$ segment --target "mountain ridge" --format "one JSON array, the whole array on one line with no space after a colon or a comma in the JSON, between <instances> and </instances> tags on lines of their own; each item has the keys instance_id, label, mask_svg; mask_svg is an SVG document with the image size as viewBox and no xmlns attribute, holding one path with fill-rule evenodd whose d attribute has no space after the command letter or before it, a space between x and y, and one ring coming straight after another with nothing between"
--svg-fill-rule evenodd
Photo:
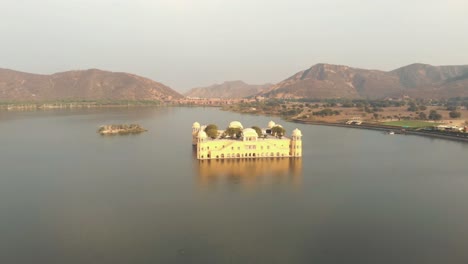
<instances>
[{"instance_id":1,"label":"mountain ridge","mask_svg":"<svg viewBox=\"0 0 468 264\"><path fill-rule=\"evenodd\" d=\"M0 68L0 100L9 101L35 101L58 100L99 100L103 99L116 100L166 100L182 98L183 96L169 87L163 84L144 77L129 73L123 72L114 72L97 69L77 70L73 70L48 74L40 74L30 73L8 69Z\"/></svg>"},{"instance_id":2,"label":"mountain ridge","mask_svg":"<svg viewBox=\"0 0 468 264\"><path fill-rule=\"evenodd\" d=\"M269 87L273 84L254 85L245 83L244 81L238 80L232 81L226 81L222 83L218 84L214 84L210 86L193 88L183 94L188 97L209 98L221 98L225 99L242 98L253 96L260 92L264 89Z\"/></svg>"},{"instance_id":3,"label":"mountain ridge","mask_svg":"<svg viewBox=\"0 0 468 264\"><path fill-rule=\"evenodd\" d=\"M336 98L367 98L376 99L388 97L400 97L406 95L419 98L446 98L460 96L468 96L468 65L433 66L428 64L416 63L404 66L391 71L372 70L357 68L341 65L318 63L305 70L300 71L256 95L272 98L313 98L317 99Z\"/></svg>"}]
</instances>

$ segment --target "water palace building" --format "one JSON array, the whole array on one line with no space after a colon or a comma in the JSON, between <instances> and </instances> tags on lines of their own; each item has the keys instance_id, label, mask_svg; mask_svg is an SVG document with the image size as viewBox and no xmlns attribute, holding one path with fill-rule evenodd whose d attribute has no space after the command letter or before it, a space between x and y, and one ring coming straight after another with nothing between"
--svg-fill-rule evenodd
<instances>
[{"instance_id":1,"label":"water palace building","mask_svg":"<svg viewBox=\"0 0 468 264\"><path fill-rule=\"evenodd\" d=\"M196 122L192 125L192 143L196 148L196 155L198 160L221 159L256 158L279 157L302 157L302 134L300 130L296 128L292 133L291 138L288 138L282 135L277 134L275 127L282 127L272 121L269 122L267 128L263 129L260 136L254 128L243 128L242 124L238 121L234 121L229 124L228 128L234 129L241 132L238 136L230 136L222 130L217 130L217 135L214 139L209 137L205 131L206 126L203 126Z\"/></svg>"}]
</instances>

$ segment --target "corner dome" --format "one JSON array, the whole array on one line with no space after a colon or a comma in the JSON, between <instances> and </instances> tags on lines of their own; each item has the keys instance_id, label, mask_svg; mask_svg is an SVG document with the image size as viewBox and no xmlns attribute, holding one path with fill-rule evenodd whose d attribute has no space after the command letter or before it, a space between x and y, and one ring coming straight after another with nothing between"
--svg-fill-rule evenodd
<instances>
[{"instance_id":1,"label":"corner dome","mask_svg":"<svg viewBox=\"0 0 468 264\"><path fill-rule=\"evenodd\" d=\"M301 137L302 135L301 131L297 128L293 130L292 135L292 136Z\"/></svg>"},{"instance_id":2,"label":"corner dome","mask_svg":"<svg viewBox=\"0 0 468 264\"><path fill-rule=\"evenodd\" d=\"M243 129L242 132L244 138L247 137L258 137L258 135L257 133L254 129L250 128L245 128L247 129Z\"/></svg>"},{"instance_id":3,"label":"corner dome","mask_svg":"<svg viewBox=\"0 0 468 264\"><path fill-rule=\"evenodd\" d=\"M192 126L192 128L200 128L200 123L196 122L194 122Z\"/></svg>"},{"instance_id":4,"label":"corner dome","mask_svg":"<svg viewBox=\"0 0 468 264\"><path fill-rule=\"evenodd\" d=\"M238 121L232 121L231 123L230 121L229 128L238 128L243 129L243 128L242 124Z\"/></svg>"},{"instance_id":5,"label":"corner dome","mask_svg":"<svg viewBox=\"0 0 468 264\"><path fill-rule=\"evenodd\" d=\"M197 136L197 138L202 139L206 139L207 137L207 135L205 131L201 130L200 131Z\"/></svg>"},{"instance_id":6,"label":"corner dome","mask_svg":"<svg viewBox=\"0 0 468 264\"><path fill-rule=\"evenodd\" d=\"M276 124L274 121L270 121L268 124L268 128L270 128L270 129L274 127Z\"/></svg>"}]
</instances>

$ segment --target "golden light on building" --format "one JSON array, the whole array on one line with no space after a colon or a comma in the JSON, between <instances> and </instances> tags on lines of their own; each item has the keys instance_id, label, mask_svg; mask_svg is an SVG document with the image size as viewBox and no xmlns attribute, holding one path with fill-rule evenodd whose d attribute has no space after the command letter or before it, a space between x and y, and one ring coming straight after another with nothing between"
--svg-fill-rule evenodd
<instances>
[{"instance_id":1,"label":"golden light on building","mask_svg":"<svg viewBox=\"0 0 468 264\"><path fill-rule=\"evenodd\" d=\"M205 131L206 126L202 126L196 121L192 127L192 144L196 147L197 159L202 160L225 159L260 158L264 158L279 157L283 158L292 157L297 158L302 156L302 134L300 130L296 128L292 133L291 138L287 138L284 134L284 130L280 125L270 121L265 129L244 128L240 122L236 121L232 121L226 130L218 130L216 135L210 138ZM229 132L229 131L238 131L237 135Z\"/></svg>"}]
</instances>

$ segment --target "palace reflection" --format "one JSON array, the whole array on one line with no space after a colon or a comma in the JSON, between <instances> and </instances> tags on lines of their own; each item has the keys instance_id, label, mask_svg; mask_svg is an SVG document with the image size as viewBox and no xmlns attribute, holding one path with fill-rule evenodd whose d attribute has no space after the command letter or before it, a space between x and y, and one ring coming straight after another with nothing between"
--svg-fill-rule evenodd
<instances>
[{"instance_id":1,"label":"palace reflection","mask_svg":"<svg viewBox=\"0 0 468 264\"><path fill-rule=\"evenodd\" d=\"M302 158L272 158L250 159L231 159L209 160L197 160L194 158L194 166L197 173L198 184L203 187L222 185L239 185L246 188L251 188L263 185L286 185L298 187L302 184Z\"/></svg>"}]
</instances>

